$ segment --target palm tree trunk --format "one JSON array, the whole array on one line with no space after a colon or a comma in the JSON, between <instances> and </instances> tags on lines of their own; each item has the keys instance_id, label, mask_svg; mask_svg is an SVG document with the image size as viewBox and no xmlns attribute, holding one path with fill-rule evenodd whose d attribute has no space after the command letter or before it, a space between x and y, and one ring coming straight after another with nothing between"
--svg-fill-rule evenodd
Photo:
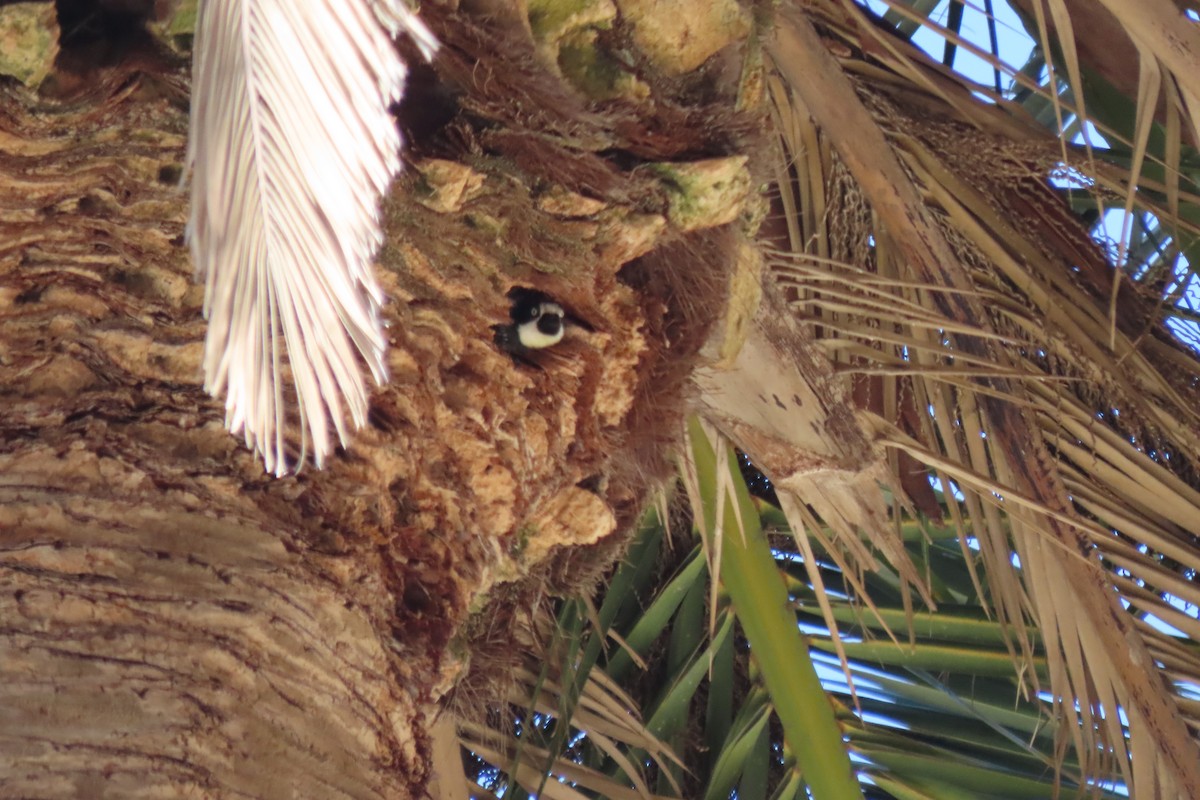
<instances>
[{"instance_id":1,"label":"palm tree trunk","mask_svg":"<svg viewBox=\"0 0 1200 800\"><path fill-rule=\"evenodd\" d=\"M377 544L366 537L343 538L339 517L362 496L313 475L274 484L220 424L220 408L200 389L201 294L192 281L183 235L186 194L177 187L187 119L179 69L146 72L126 67L95 75L82 94L48 104L21 90L6 89L0 101L5 156L0 167L0 383L4 397L0 419L0 678L0 780L6 796L77 796L98 792L131 796L193 792L211 796L414 796L427 773L422 714L435 673L433 637L446 638L452 613L394 643L395 595L382 579ZM350 502L326 502L337 491Z\"/></svg>"},{"instance_id":2,"label":"palm tree trunk","mask_svg":"<svg viewBox=\"0 0 1200 800\"><path fill-rule=\"evenodd\" d=\"M0 764L5 796L117 796L316 797L417 796L427 769L421 701L414 690L429 674L398 680L400 671L418 672L429 663L398 662L382 624L389 612L387 591L353 567L349 554L299 555L301 527L255 509L225 484L198 495L191 492L206 479L158 489L166 459L147 457L144 472L116 454L40 447L5 453L0 530L0 610L6 625L0 644Z\"/></svg>"}]
</instances>

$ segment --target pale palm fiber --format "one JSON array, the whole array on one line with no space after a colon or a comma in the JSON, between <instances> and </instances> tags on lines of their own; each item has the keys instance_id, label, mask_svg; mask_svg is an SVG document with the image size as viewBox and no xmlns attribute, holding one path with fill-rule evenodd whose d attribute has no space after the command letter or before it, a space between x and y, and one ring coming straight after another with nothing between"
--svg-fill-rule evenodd
<instances>
[{"instance_id":1,"label":"pale palm fiber","mask_svg":"<svg viewBox=\"0 0 1200 800\"><path fill-rule=\"evenodd\" d=\"M401 137L387 107L401 98L407 70L390 37L403 29L429 58L437 44L417 18L396 0L208 0L202 3L196 37L188 161L194 168L189 236L197 271L205 280L205 313L209 322L204 355L205 389L225 399L226 425L262 456L267 470L282 476L294 466L287 453L289 425L298 415L301 464L311 443L313 461L320 468L332 449L330 423L344 447L347 439L346 413L355 429L365 424L368 401L360 357L378 384L386 380L385 339L380 314L382 294L371 272L371 259L382 238L379 211L380 198L400 166Z\"/></svg>"}]
</instances>

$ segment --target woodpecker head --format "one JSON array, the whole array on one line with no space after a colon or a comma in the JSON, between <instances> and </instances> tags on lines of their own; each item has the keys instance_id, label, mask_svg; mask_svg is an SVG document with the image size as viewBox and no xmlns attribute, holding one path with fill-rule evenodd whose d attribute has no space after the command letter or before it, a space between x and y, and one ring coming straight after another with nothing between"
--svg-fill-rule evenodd
<instances>
[{"instance_id":1,"label":"woodpecker head","mask_svg":"<svg viewBox=\"0 0 1200 800\"><path fill-rule=\"evenodd\" d=\"M511 313L516 329L517 338L521 345L529 349L540 349L552 346L560 342L564 334L564 309L553 301L538 301L515 304Z\"/></svg>"},{"instance_id":2,"label":"woodpecker head","mask_svg":"<svg viewBox=\"0 0 1200 800\"><path fill-rule=\"evenodd\" d=\"M510 311L511 324L493 326L496 344L516 358L523 360L530 352L551 347L562 341L565 329L565 312L562 306L541 293L517 288L508 294L513 301Z\"/></svg>"}]
</instances>

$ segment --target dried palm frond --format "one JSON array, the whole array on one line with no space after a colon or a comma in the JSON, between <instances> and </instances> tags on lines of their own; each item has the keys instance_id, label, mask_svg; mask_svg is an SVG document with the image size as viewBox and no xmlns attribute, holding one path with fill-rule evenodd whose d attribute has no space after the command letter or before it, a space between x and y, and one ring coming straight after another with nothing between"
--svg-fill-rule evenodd
<instances>
[{"instance_id":1,"label":"dried palm frond","mask_svg":"<svg viewBox=\"0 0 1200 800\"><path fill-rule=\"evenodd\" d=\"M1147 122L1161 86L1191 80L1169 56L1145 67L1127 168L1057 141L999 96L994 106L976 101L977 87L876 26L859 5L832 1L804 3L804 13L786 17L771 53L781 78L770 82L785 156L777 184L788 252L773 255L770 273L840 372L852 380L862 420L887 451L893 489L905 482L898 457L923 465L946 491L946 513L962 532L964 553L982 565L975 587L1013 637L1009 646L1032 692L1050 690L1086 775L1118 775L1137 797L1191 796L1200 785L1193 731L1200 723L1186 692L1200 670L1196 649L1124 610L1122 605L1167 621L1193 640L1199 627L1171 602L1194 603L1200 506L1197 478L1200 426L1194 380L1198 360L1166 330L1164 300L1112 264L1054 191L1049 178L1066 163L1089 181L1078 192L1153 214L1180 236L1191 237L1193 225L1179 209L1196 191L1179 172L1179 130L1190 125L1187 102L1166 115L1177 143L1157 158L1146 150ZM1048 687L1033 671L1026 622L1035 622L1046 649ZM784 501L793 530L815 527L808 492ZM1068 9L1056 0L1038 26L1043 39L1070 31ZM1072 103L1049 91L1062 128L1068 115L1086 119L1081 95ZM1145 59L1160 35L1130 24ZM1064 51L1070 83L1080 85L1076 54ZM1143 162L1161 169L1157 183L1140 177ZM907 4L894 0L896 13L917 17ZM781 499L793 489L777 483ZM797 413L795 429L808 430Z\"/></svg>"},{"instance_id":2,"label":"dried palm frond","mask_svg":"<svg viewBox=\"0 0 1200 800\"><path fill-rule=\"evenodd\" d=\"M407 70L388 36L404 29L429 57L436 45L429 33L398 0L208 0L202 4L196 39L188 162L194 166L190 236L197 272L205 277L205 312L209 322L204 361L206 390L225 399L227 427L263 456L266 468L280 476L294 466L288 454L288 424L298 416L301 463L310 443L318 468L332 450L330 424L343 445L347 439L346 414L355 428L366 422L367 392L358 359L363 359L378 384L385 380L385 340L379 311L383 296L370 272L371 259L381 240L378 202L400 165L400 136L387 107L400 99Z\"/></svg>"}]
</instances>

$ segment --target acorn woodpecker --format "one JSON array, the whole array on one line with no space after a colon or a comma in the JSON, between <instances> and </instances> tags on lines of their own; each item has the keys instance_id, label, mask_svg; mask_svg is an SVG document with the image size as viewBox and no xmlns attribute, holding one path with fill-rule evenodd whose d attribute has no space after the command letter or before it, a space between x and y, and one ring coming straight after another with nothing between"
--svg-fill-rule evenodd
<instances>
[{"instance_id":1,"label":"acorn woodpecker","mask_svg":"<svg viewBox=\"0 0 1200 800\"><path fill-rule=\"evenodd\" d=\"M565 312L562 306L542 294L528 290L518 289L510 292L513 302L510 312L511 324L493 326L496 344L515 357L523 360L530 351L544 349L557 344L563 339L565 327Z\"/></svg>"}]
</instances>

